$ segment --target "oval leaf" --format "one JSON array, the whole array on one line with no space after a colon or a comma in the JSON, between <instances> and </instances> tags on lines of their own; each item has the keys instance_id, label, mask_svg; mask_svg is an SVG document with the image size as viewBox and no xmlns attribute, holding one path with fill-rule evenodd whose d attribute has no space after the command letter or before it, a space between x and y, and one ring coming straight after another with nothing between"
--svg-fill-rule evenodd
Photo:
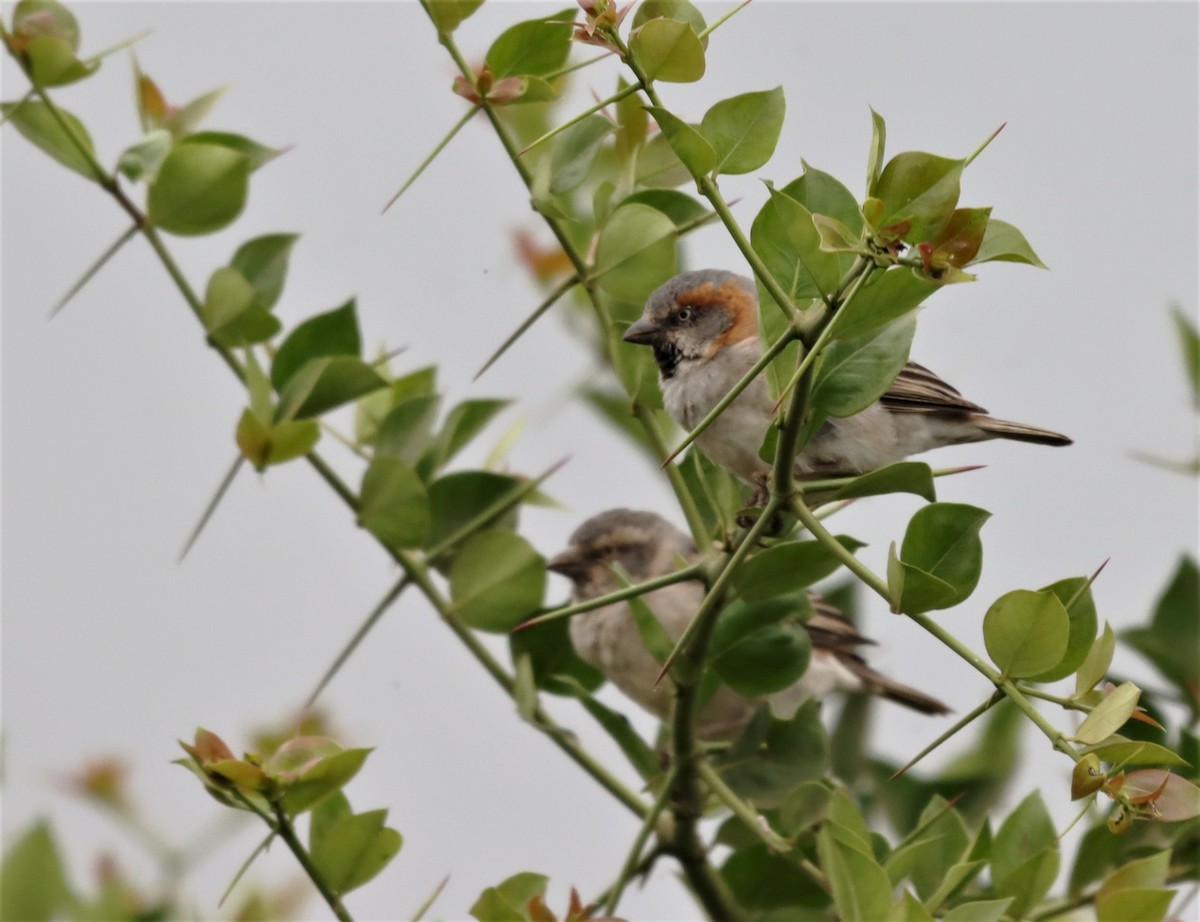
<instances>
[{"instance_id":1,"label":"oval leaf","mask_svg":"<svg viewBox=\"0 0 1200 922\"><path fill-rule=\"evenodd\" d=\"M602 230L597 244L595 264L595 277L600 287L613 296L629 302L640 303L658 286L676 274L675 225L665 214L646 205L628 204L616 209Z\"/></svg>"},{"instance_id":2,"label":"oval leaf","mask_svg":"<svg viewBox=\"0 0 1200 922\"><path fill-rule=\"evenodd\" d=\"M1108 738L1125 724L1135 711L1141 693L1140 689L1131 682L1125 682L1104 697L1083 722L1072 739L1086 745L1094 745Z\"/></svg>"},{"instance_id":3,"label":"oval leaf","mask_svg":"<svg viewBox=\"0 0 1200 922\"><path fill-rule=\"evenodd\" d=\"M701 132L717 153L716 173L733 174L748 173L764 165L774 152L782 127L785 110L784 94L781 86L770 90L747 93L718 102L703 115Z\"/></svg>"},{"instance_id":4,"label":"oval leaf","mask_svg":"<svg viewBox=\"0 0 1200 922\"><path fill-rule=\"evenodd\" d=\"M910 521L900 550L900 561L949 585L954 590L954 598L945 604L936 604L919 610L950 607L966 599L973 591L978 582L982 567L982 545L978 533L991 513L970 505L947 503L933 503L919 510ZM916 612L918 608L904 608L905 611Z\"/></svg>"},{"instance_id":5,"label":"oval leaf","mask_svg":"<svg viewBox=\"0 0 1200 922\"><path fill-rule=\"evenodd\" d=\"M430 533L431 523L430 503L424 485L413 469L398 458L390 456L377 456L364 474L360 496L358 522L388 547L401 549L419 547Z\"/></svg>"},{"instance_id":6,"label":"oval leaf","mask_svg":"<svg viewBox=\"0 0 1200 922\"><path fill-rule=\"evenodd\" d=\"M544 561L524 539L510 531L490 530L475 534L463 544L450 569L450 590L454 611L470 626L480 630L505 633L527 618L542 602L546 579Z\"/></svg>"},{"instance_id":7,"label":"oval leaf","mask_svg":"<svg viewBox=\"0 0 1200 922\"><path fill-rule=\"evenodd\" d=\"M148 203L148 216L151 223L165 231L181 235L199 235L211 233L228 225L241 213L246 201L251 161L242 154L224 147L210 144L188 144L176 147L165 159L149 192Z\"/></svg>"},{"instance_id":8,"label":"oval leaf","mask_svg":"<svg viewBox=\"0 0 1200 922\"><path fill-rule=\"evenodd\" d=\"M655 120L671 149L691 174L696 177L709 173L714 169L717 163L717 153L697 129L662 108L650 106L646 108Z\"/></svg>"},{"instance_id":9,"label":"oval leaf","mask_svg":"<svg viewBox=\"0 0 1200 922\"><path fill-rule=\"evenodd\" d=\"M649 21L633 32L630 42L632 53L650 80L685 83L699 80L705 73L705 55L700 40L690 24L675 19L657 18Z\"/></svg>"},{"instance_id":10,"label":"oval leaf","mask_svg":"<svg viewBox=\"0 0 1200 922\"><path fill-rule=\"evenodd\" d=\"M85 127L76 117L60 107L56 107L62 120L62 125L46 104L36 101L0 104L0 111L6 121L10 121L24 137L56 161L90 180L95 181L97 177L85 153L95 156L93 143Z\"/></svg>"},{"instance_id":11,"label":"oval leaf","mask_svg":"<svg viewBox=\"0 0 1200 922\"><path fill-rule=\"evenodd\" d=\"M1023 678L1047 671L1060 663L1066 651L1069 631L1069 618L1060 600L1050 591L1015 590L1004 595L993 604L985 615L983 625L984 640L989 656L1005 675L1011 678Z\"/></svg>"}]
</instances>

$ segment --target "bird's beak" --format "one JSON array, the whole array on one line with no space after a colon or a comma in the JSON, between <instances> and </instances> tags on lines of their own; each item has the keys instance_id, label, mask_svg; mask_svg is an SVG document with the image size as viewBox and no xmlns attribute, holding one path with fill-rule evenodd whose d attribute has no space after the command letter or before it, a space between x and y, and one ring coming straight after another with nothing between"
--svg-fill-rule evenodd
<instances>
[{"instance_id":1,"label":"bird's beak","mask_svg":"<svg viewBox=\"0 0 1200 922\"><path fill-rule=\"evenodd\" d=\"M546 561L546 569L560 574L574 580L581 576L586 571L586 564L574 549L569 548Z\"/></svg>"},{"instance_id":2,"label":"bird's beak","mask_svg":"<svg viewBox=\"0 0 1200 922\"><path fill-rule=\"evenodd\" d=\"M654 345L661 341L663 329L658 323L646 317L642 317L628 328L623 335L623 340L630 343L646 345Z\"/></svg>"}]
</instances>

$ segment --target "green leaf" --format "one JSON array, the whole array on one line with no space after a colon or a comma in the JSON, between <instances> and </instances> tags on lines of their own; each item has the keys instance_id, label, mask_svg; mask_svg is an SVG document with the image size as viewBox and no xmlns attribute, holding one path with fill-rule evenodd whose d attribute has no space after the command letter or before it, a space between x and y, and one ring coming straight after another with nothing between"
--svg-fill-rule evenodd
<instances>
[{"instance_id":1,"label":"green leaf","mask_svg":"<svg viewBox=\"0 0 1200 922\"><path fill-rule=\"evenodd\" d=\"M1179 307L1174 307L1172 313L1181 347L1189 382L1192 392L1194 405L1200 409L1200 331L1197 327Z\"/></svg>"},{"instance_id":2,"label":"green leaf","mask_svg":"<svg viewBox=\"0 0 1200 922\"><path fill-rule=\"evenodd\" d=\"M868 334L851 339L833 341L822 352L810 395L810 406L816 419L852 416L867 408L887 391L907 362L916 326L915 316L909 313Z\"/></svg>"},{"instance_id":3,"label":"green leaf","mask_svg":"<svg viewBox=\"0 0 1200 922\"><path fill-rule=\"evenodd\" d=\"M200 143L177 146L164 160L155 180L150 186L148 198L148 217L151 224L167 232L182 235L201 235L214 232L233 222L245 206L251 161L242 154L221 146Z\"/></svg>"},{"instance_id":4,"label":"green leaf","mask_svg":"<svg viewBox=\"0 0 1200 922\"><path fill-rule=\"evenodd\" d=\"M1003 595L988 609L983 622L984 641L989 655L1005 676L1012 678L1025 678L1056 668L1066 653L1069 631L1069 618L1059 598L1051 591L1014 590Z\"/></svg>"},{"instance_id":5,"label":"green leaf","mask_svg":"<svg viewBox=\"0 0 1200 922\"><path fill-rule=\"evenodd\" d=\"M782 803L789 793L801 783L822 778L828 764L829 754L828 739L820 722L817 702L811 699L801 707L789 722L774 718L767 707L760 708L726 753L719 766L722 776L734 791L760 809L768 809Z\"/></svg>"},{"instance_id":6,"label":"green leaf","mask_svg":"<svg viewBox=\"0 0 1200 922\"><path fill-rule=\"evenodd\" d=\"M7 849L0 870L0 919L45 922L63 917L63 912L73 904L74 898L71 894L58 848L48 822L43 820L36 823L20 835Z\"/></svg>"},{"instance_id":7,"label":"green leaf","mask_svg":"<svg viewBox=\"0 0 1200 922\"><path fill-rule=\"evenodd\" d=\"M921 898L927 900L935 893L942 884L952 866L967 859L970 853L971 837L962 816L956 809L949 807L946 800L940 796L934 795L918 817L916 828L922 829L921 838L932 839L937 845L922 850L915 856L908 875Z\"/></svg>"},{"instance_id":8,"label":"green leaf","mask_svg":"<svg viewBox=\"0 0 1200 922\"><path fill-rule=\"evenodd\" d=\"M279 804L289 816L294 816L311 808L325 798L338 791L355 776L372 750L368 747L343 750L320 759L302 772L287 788Z\"/></svg>"},{"instance_id":9,"label":"green leaf","mask_svg":"<svg viewBox=\"0 0 1200 922\"><path fill-rule=\"evenodd\" d=\"M864 223L862 214L854 195L838 180L830 174L815 168L804 161L804 173L783 187L782 192L801 204L814 215L824 215L835 219L845 226L856 239L862 234ZM844 263L848 266L853 258L845 258Z\"/></svg>"},{"instance_id":10,"label":"green leaf","mask_svg":"<svg viewBox=\"0 0 1200 922\"><path fill-rule=\"evenodd\" d=\"M1077 698L1085 694L1104 678L1110 666L1115 649L1115 636L1110 626L1106 622L1104 630L1092 644L1087 655L1077 671L1075 697Z\"/></svg>"},{"instance_id":11,"label":"green leaf","mask_svg":"<svg viewBox=\"0 0 1200 922\"><path fill-rule=\"evenodd\" d=\"M692 26L688 23L673 19L658 18L650 20L633 31L630 40L630 50L650 80L683 83L698 81L704 74L706 65L704 49Z\"/></svg>"},{"instance_id":12,"label":"green leaf","mask_svg":"<svg viewBox=\"0 0 1200 922\"><path fill-rule=\"evenodd\" d=\"M1159 922L1164 919L1176 894L1174 890L1162 889L1130 888L1113 893L1102 898L1098 897L1095 904L1097 922L1128 922L1133 919L1139 922Z\"/></svg>"},{"instance_id":13,"label":"green leaf","mask_svg":"<svg viewBox=\"0 0 1200 922\"><path fill-rule=\"evenodd\" d=\"M664 213L675 224L676 228L699 221L704 215L709 213L706 208L690 195L676 190L660 189L647 189L633 193L622 200L621 204L644 204Z\"/></svg>"},{"instance_id":14,"label":"green leaf","mask_svg":"<svg viewBox=\"0 0 1200 922\"><path fill-rule=\"evenodd\" d=\"M21 50L23 43L41 35L54 35L64 40L72 51L78 51L81 39L79 26L76 17L67 7L55 0L20 0L14 8L12 18L12 29L16 50Z\"/></svg>"},{"instance_id":15,"label":"green leaf","mask_svg":"<svg viewBox=\"0 0 1200 922\"><path fill-rule=\"evenodd\" d=\"M638 5L632 20L631 30L637 30L653 19L660 18L682 21L690 25L697 35L705 31L706 25L705 19L699 9L688 0L643 0ZM707 36L700 41L706 48L708 40Z\"/></svg>"},{"instance_id":16,"label":"green leaf","mask_svg":"<svg viewBox=\"0 0 1200 922\"><path fill-rule=\"evenodd\" d=\"M430 13L439 32L452 33L462 22L476 11L482 4L484 0L430 0L429 5Z\"/></svg>"},{"instance_id":17,"label":"green leaf","mask_svg":"<svg viewBox=\"0 0 1200 922\"><path fill-rule=\"evenodd\" d=\"M276 414L277 420L300 419L315 417L373 391L387 386L387 382L370 366L353 356L335 355L312 359L288 379L281 392Z\"/></svg>"},{"instance_id":18,"label":"green leaf","mask_svg":"<svg viewBox=\"0 0 1200 922\"><path fill-rule=\"evenodd\" d=\"M701 132L717 153L716 172L726 174L744 174L760 168L769 160L775 149L782 127L785 110L784 94L781 86L770 90L747 93L718 102L707 111L702 120Z\"/></svg>"},{"instance_id":19,"label":"green leaf","mask_svg":"<svg viewBox=\"0 0 1200 922\"><path fill-rule=\"evenodd\" d=\"M931 468L924 462L903 461L895 463L860 476L838 489L831 498L837 500L898 493L908 493L920 496L930 502L937 501Z\"/></svg>"},{"instance_id":20,"label":"green leaf","mask_svg":"<svg viewBox=\"0 0 1200 922\"><path fill-rule=\"evenodd\" d=\"M380 455L373 460L364 474L360 496L358 523L387 546L396 549L420 547L429 535L432 527L430 501L423 484L412 468L396 457Z\"/></svg>"},{"instance_id":21,"label":"green leaf","mask_svg":"<svg viewBox=\"0 0 1200 922\"><path fill-rule=\"evenodd\" d=\"M878 225L881 230L891 229L897 237L911 243L934 240L951 217L959 198L959 183L964 164L963 160L953 160L921 152L904 152L893 158L884 168L872 194L884 202L884 214Z\"/></svg>"},{"instance_id":22,"label":"green leaf","mask_svg":"<svg viewBox=\"0 0 1200 922\"><path fill-rule=\"evenodd\" d=\"M653 748L640 737L625 715L610 709L592 697L590 690L573 676L559 672L557 681L549 684L548 691L573 695L613 740L634 768L643 779L650 780L661 776L661 763ZM515 638L554 624L563 624L564 632L566 628L561 619L512 636ZM593 677L597 688L603 681L603 675L595 671ZM568 639L565 646L573 652L573 648Z\"/></svg>"},{"instance_id":23,"label":"green leaf","mask_svg":"<svg viewBox=\"0 0 1200 922\"><path fill-rule=\"evenodd\" d=\"M1000 261L1024 263L1040 268L1046 268L1020 231L1014 225L992 218L989 221L980 246L970 265L993 261Z\"/></svg>"},{"instance_id":24,"label":"green leaf","mask_svg":"<svg viewBox=\"0 0 1200 922\"><path fill-rule=\"evenodd\" d=\"M1087 576L1061 580L1043 589L1053 592L1066 607L1075 598L1075 602L1066 608L1069 618L1069 635L1066 653L1057 667L1035 676L1029 677L1030 681L1045 683L1059 680L1076 672L1084 661L1096 637L1097 623L1097 612Z\"/></svg>"},{"instance_id":25,"label":"green leaf","mask_svg":"<svg viewBox=\"0 0 1200 922\"><path fill-rule=\"evenodd\" d=\"M180 146L196 144L205 144L220 147L243 155L249 160L251 173L282 154L282 150L268 147L242 135L228 132L206 131L187 135L179 141Z\"/></svg>"},{"instance_id":26,"label":"green leaf","mask_svg":"<svg viewBox=\"0 0 1200 922\"><path fill-rule=\"evenodd\" d=\"M650 137L640 150L635 167L635 183L639 186L659 188L674 188L694 178L692 173L676 153L664 131Z\"/></svg>"},{"instance_id":27,"label":"green leaf","mask_svg":"<svg viewBox=\"0 0 1200 922\"><path fill-rule=\"evenodd\" d=\"M603 683L604 675L577 654L569 636L568 619L556 619L510 634L509 639L513 662L520 656L527 656L532 666L534 682L537 688L559 695L576 695L593 691Z\"/></svg>"},{"instance_id":28,"label":"green leaf","mask_svg":"<svg viewBox=\"0 0 1200 922\"><path fill-rule=\"evenodd\" d=\"M403 837L394 829L384 826L388 810L383 809L342 817L318 842L311 854L312 861L320 872L325 883L339 894L345 894L361 886L373 878L388 864L401 848Z\"/></svg>"},{"instance_id":29,"label":"green leaf","mask_svg":"<svg viewBox=\"0 0 1200 922\"><path fill-rule=\"evenodd\" d=\"M886 873L874 858L836 838L830 827L826 824L817 835L817 850L820 862L828 877L839 919L845 922L877 922L887 917L891 906L891 885Z\"/></svg>"},{"instance_id":30,"label":"green leaf","mask_svg":"<svg viewBox=\"0 0 1200 922\"><path fill-rule=\"evenodd\" d=\"M1125 682L1107 694L1085 719L1071 739L1086 745L1095 745L1108 738L1125 724L1134 713L1142 691L1131 682Z\"/></svg>"},{"instance_id":31,"label":"green leaf","mask_svg":"<svg viewBox=\"0 0 1200 922\"><path fill-rule=\"evenodd\" d=\"M1005 820L996 834L992 849L991 866L993 880L998 887L1004 887L1023 862L1055 846L1057 835L1040 793L1035 791L1027 796Z\"/></svg>"},{"instance_id":32,"label":"green leaf","mask_svg":"<svg viewBox=\"0 0 1200 922\"><path fill-rule=\"evenodd\" d=\"M243 454L260 472L270 465L281 464L307 454L320 438L320 431L316 422L309 420L283 422L269 427L252 409L246 409L240 417L236 432L236 442Z\"/></svg>"},{"instance_id":33,"label":"green leaf","mask_svg":"<svg viewBox=\"0 0 1200 922\"><path fill-rule=\"evenodd\" d=\"M399 458L416 468L423 455L429 450L433 442L433 432L441 399L436 395L413 397L398 401L387 413L379 423L375 440L376 455L389 455Z\"/></svg>"},{"instance_id":34,"label":"green leaf","mask_svg":"<svg viewBox=\"0 0 1200 922\"><path fill-rule=\"evenodd\" d=\"M313 810L310 818L309 835L309 848L310 854L337 823L343 818L351 815L353 811L347 798L342 792L338 792L321 801Z\"/></svg>"},{"instance_id":35,"label":"green leaf","mask_svg":"<svg viewBox=\"0 0 1200 922\"><path fill-rule=\"evenodd\" d=\"M70 44L61 37L50 35L34 37L29 41L25 52L29 65L31 81L35 86L49 88L67 85L88 77L100 67L100 60L81 61L77 58Z\"/></svg>"},{"instance_id":36,"label":"green leaf","mask_svg":"<svg viewBox=\"0 0 1200 922\"><path fill-rule=\"evenodd\" d=\"M686 123L668 111L659 107L649 106L645 109L654 118L671 149L692 176L699 177L712 171L717 165L717 155L712 146L696 128Z\"/></svg>"},{"instance_id":37,"label":"green leaf","mask_svg":"<svg viewBox=\"0 0 1200 922\"><path fill-rule=\"evenodd\" d=\"M503 399L474 399L465 401L455 406L448 414L435 443L433 467L439 469L451 460L499 413L512 403Z\"/></svg>"},{"instance_id":38,"label":"green leaf","mask_svg":"<svg viewBox=\"0 0 1200 922\"><path fill-rule=\"evenodd\" d=\"M1165 886L1170 867L1170 851L1160 851L1147 857L1131 861L1116 869L1108 875L1096 894L1097 905L1106 898L1122 890L1134 889L1157 888Z\"/></svg>"},{"instance_id":39,"label":"green leaf","mask_svg":"<svg viewBox=\"0 0 1200 922\"><path fill-rule=\"evenodd\" d=\"M295 234L271 234L252 239L241 245L231 260L230 266L240 272L253 287L257 301L262 307L270 309L277 303L285 282L291 251L299 236Z\"/></svg>"},{"instance_id":40,"label":"green leaf","mask_svg":"<svg viewBox=\"0 0 1200 922\"><path fill-rule=\"evenodd\" d=\"M437 545L465 526L488 508L519 487L522 481L514 477L487 471L458 471L441 476L428 487L433 525L424 545L428 548ZM496 516L480 526L516 530L518 510L513 508Z\"/></svg>"},{"instance_id":41,"label":"green leaf","mask_svg":"<svg viewBox=\"0 0 1200 922\"><path fill-rule=\"evenodd\" d=\"M831 334L835 340L854 339L868 334L913 311L939 287L938 283L903 267L898 267L879 273L874 273L839 310L833 323Z\"/></svg>"},{"instance_id":42,"label":"green leaf","mask_svg":"<svg viewBox=\"0 0 1200 922\"><path fill-rule=\"evenodd\" d=\"M11 122L20 133L45 153L64 166L93 181L97 181L97 177L84 150L94 159L95 154L93 143L84 125L73 115L60 107L56 107L66 128L62 126L45 103L35 101L0 104L0 110L5 120Z\"/></svg>"},{"instance_id":43,"label":"green leaf","mask_svg":"<svg viewBox=\"0 0 1200 922\"><path fill-rule=\"evenodd\" d=\"M756 602L792 593L810 586L835 572L842 563L820 541L810 540L784 543L757 553L742 565L734 574L733 585L739 596L747 602ZM837 541L852 552L865 545L850 536L838 536Z\"/></svg>"},{"instance_id":44,"label":"green leaf","mask_svg":"<svg viewBox=\"0 0 1200 922\"><path fill-rule=\"evenodd\" d=\"M450 593L454 611L468 625L479 630L505 633L524 620L542 604L546 578L543 558L522 538L511 532L496 529L477 533L464 543L450 568Z\"/></svg>"},{"instance_id":45,"label":"green leaf","mask_svg":"<svg viewBox=\"0 0 1200 922\"><path fill-rule=\"evenodd\" d=\"M837 255L822 251L820 236L813 222L813 215L806 206L784 193L769 187L770 197L756 217L751 229L751 244L776 280L793 301L822 297L835 290L842 275L841 264Z\"/></svg>"},{"instance_id":46,"label":"green leaf","mask_svg":"<svg viewBox=\"0 0 1200 922\"><path fill-rule=\"evenodd\" d=\"M1083 752L1093 754L1103 761L1116 764L1182 766L1189 766L1188 762L1170 749L1155 743L1139 740L1129 740L1114 734L1096 744L1087 747Z\"/></svg>"},{"instance_id":47,"label":"green leaf","mask_svg":"<svg viewBox=\"0 0 1200 922\"><path fill-rule=\"evenodd\" d=\"M736 692L747 697L763 696L788 688L798 680L808 668L812 646L810 638L802 623L794 617L788 617L738 635L712 655L711 664L723 681Z\"/></svg>"},{"instance_id":48,"label":"green leaf","mask_svg":"<svg viewBox=\"0 0 1200 922\"><path fill-rule=\"evenodd\" d=\"M660 664L666 662L674 647L674 643L655 614L642 597L633 597L628 600L629 609L636 629L643 645L655 660ZM629 588L633 583L624 571L618 569L618 577L622 588Z\"/></svg>"},{"instance_id":49,"label":"green leaf","mask_svg":"<svg viewBox=\"0 0 1200 922\"><path fill-rule=\"evenodd\" d=\"M510 75L544 75L561 69L566 62L571 46L572 27L569 23L574 21L576 8L568 8L544 18L525 21L508 28L495 41L486 53L486 65L497 80Z\"/></svg>"},{"instance_id":50,"label":"green leaf","mask_svg":"<svg viewBox=\"0 0 1200 922\"><path fill-rule=\"evenodd\" d=\"M868 156L867 177L867 195L873 196L883 167L886 136L886 127L884 118L871 108L872 124L872 137Z\"/></svg>"},{"instance_id":51,"label":"green leaf","mask_svg":"<svg viewBox=\"0 0 1200 922\"><path fill-rule=\"evenodd\" d=\"M132 182L143 180L153 182L162 164L172 147L173 139L169 132L164 129L154 129L146 134L142 139L126 148L118 160L117 169Z\"/></svg>"},{"instance_id":52,"label":"green leaf","mask_svg":"<svg viewBox=\"0 0 1200 922\"><path fill-rule=\"evenodd\" d=\"M178 141L191 134L203 119L207 116L227 90L223 87L202 94L173 112L169 110L163 119L162 126L168 129Z\"/></svg>"},{"instance_id":53,"label":"green leaf","mask_svg":"<svg viewBox=\"0 0 1200 922\"><path fill-rule=\"evenodd\" d=\"M533 899L543 897L549 880L543 875L526 872L513 875L496 887L488 888L471 908L469 913L481 922L521 922L529 918L526 908Z\"/></svg>"},{"instance_id":54,"label":"green leaf","mask_svg":"<svg viewBox=\"0 0 1200 922\"><path fill-rule=\"evenodd\" d=\"M218 270L210 277L201 309L201 317L207 333L213 341L229 348L248 345L269 340L281 327L279 320L256 301L255 290L242 274L235 269L226 267Z\"/></svg>"},{"instance_id":55,"label":"green leaf","mask_svg":"<svg viewBox=\"0 0 1200 922\"><path fill-rule=\"evenodd\" d=\"M1006 877L1003 883L996 885L997 894L1003 896L1013 896L1013 901L1007 909L1012 918L1026 919L1028 910L1039 903L1050 890L1058 873L1061 857L1057 848L1046 848L1021 864Z\"/></svg>"},{"instance_id":56,"label":"green leaf","mask_svg":"<svg viewBox=\"0 0 1200 922\"><path fill-rule=\"evenodd\" d=\"M586 178L595 161L601 145L606 136L615 129L612 122L600 114L593 114L562 132L557 141L551 159L551 177L548 190L554 195L563 195L577 188Z\"/></svg>"},{"instance_id":57,"label":"green leaf","mask_svg":"<svg viewBox=\"0 0 1200 922\"><path fill-rule=\"evenodd\" d=\"M297 326L285 339L274 357L271 370L271 384L280 392L290 379L310 360L327 356L345 355L358 357L361 353L361 343L354 299L352 299L341 307L309 318Z\"/></svg>"},{"instance_id":58,"label":"green leaf","mask_svg":"<svg viewBox=\"0 0 1200 922\"><path fill-rule=\"evenodd\" d=\"M797 918L798 907L821 907L829 900L811 878L797 867L796 863L785 856L769 851L765 843L756 841L733 852L721 867L720 874L740 907L751 912L754 919L764 918L757 913L767 910L784 910L786 914L769 918ZM819 917L826 918L823 911Z\"/></svg>"},{"instance_id":59,"label":"green leaf","mask_svg":"<svg viewBox=\"0 0 1200 922\"><path fill-rule=\"evenodd\" d=\"M640 304L658 286L676 274L675 225L661 212L646 205L632 204L617 208L601 231L597 245L594 276L599 286L607 293L621 300Z\"/></svg>"},{"instance_id":60,"label":"green leaf","mask_svg":"<svg viewBox=\"0 0 1200 922\"><path fill-rule=\"evenodd\" d=\"M915 613L954 606L970 596L978 582L982 566L982 546L978 533L991 514L981 509L963 504L933 503L918 510L909 523L901 549L899 562L905 571L905 590L899 596L900 610ZM945 598L933 598L931 593L920 591L920 578L913 570L951 587L952 596Z\"/></svg>"},{"instance_id":61,"label":"green leaf","mask_svg":"<svg viewBox=\"0 0 1200 922\"><path fill-rule=\"evenodd\" d=\"M975 901L961 904L953 908L942 917L942 922L1000 922L1005 918L1007 909L1013 901L1012 896L1004 899L997 900Z\"/></svg>"},{"instance_id":62,"label":"green leaf","mask_svg":"<svg viewBox=\"0 0 1200 922\"><path fill-rule=\"evenodd\" d=\"M1170 582L1157 604L1150 625L1121 632L1125 642L1147 658L1165 676L1180 689L1186 701L1197 702L1197 689L1200 685L1200 659L1194 653L1200 646L1200 620L1195 615L1200 609L1200 573L1194 560L1183 556ZM1195 712L1200 704L1192 703Z\"/></svg>"}]
</instances>

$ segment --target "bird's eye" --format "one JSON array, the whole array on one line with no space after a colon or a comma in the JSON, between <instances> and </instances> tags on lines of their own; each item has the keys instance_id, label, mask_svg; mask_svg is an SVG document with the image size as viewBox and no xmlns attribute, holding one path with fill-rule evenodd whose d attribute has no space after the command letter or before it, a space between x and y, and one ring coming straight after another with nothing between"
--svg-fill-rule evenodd
<instances>
[{"instance_id":1,"label":"bird's eye","mask_svg":"<svg viewBox=\"0 0 1200 922\"><path fill-rule=\"evenodd\" d=\"M675 314L675 319L677 323L687 323L691 318L693 313L691 308L686 307L678 309Z\"/></svg>"}]
</instances>

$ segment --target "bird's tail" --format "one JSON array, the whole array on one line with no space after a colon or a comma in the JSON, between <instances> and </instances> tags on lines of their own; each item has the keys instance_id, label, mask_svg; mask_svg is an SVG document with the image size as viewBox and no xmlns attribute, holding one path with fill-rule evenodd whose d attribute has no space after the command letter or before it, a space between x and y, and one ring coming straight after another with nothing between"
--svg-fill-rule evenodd
<instances>
[{"instance_id":1,"label":"bird's tail","mask_svg":"<svg viewBox=\"0 0 1200 922\"><path fill-rule=\"evenodd\" d=\"M951 713L951 709L944 703L913 688L891 679L873 670L862 661L856 659L844 662L856 673L863 684L864 690L871 694L880 696L922 713L936 715Z\"/></svg>"},{"instance_id":2,"label":"bird's tail","mask_svg":"<svg viewBox=\"0 0 1200 922\"><path fill-rule=\"evenodd\" d=\"M1066 436L1052 431L1028 425L998 419L988 416L975 416L973 422L983 431L994 437L1054 446L1064 446L1073 444L1073 440Z\"/></svg>"}]
</instances>

